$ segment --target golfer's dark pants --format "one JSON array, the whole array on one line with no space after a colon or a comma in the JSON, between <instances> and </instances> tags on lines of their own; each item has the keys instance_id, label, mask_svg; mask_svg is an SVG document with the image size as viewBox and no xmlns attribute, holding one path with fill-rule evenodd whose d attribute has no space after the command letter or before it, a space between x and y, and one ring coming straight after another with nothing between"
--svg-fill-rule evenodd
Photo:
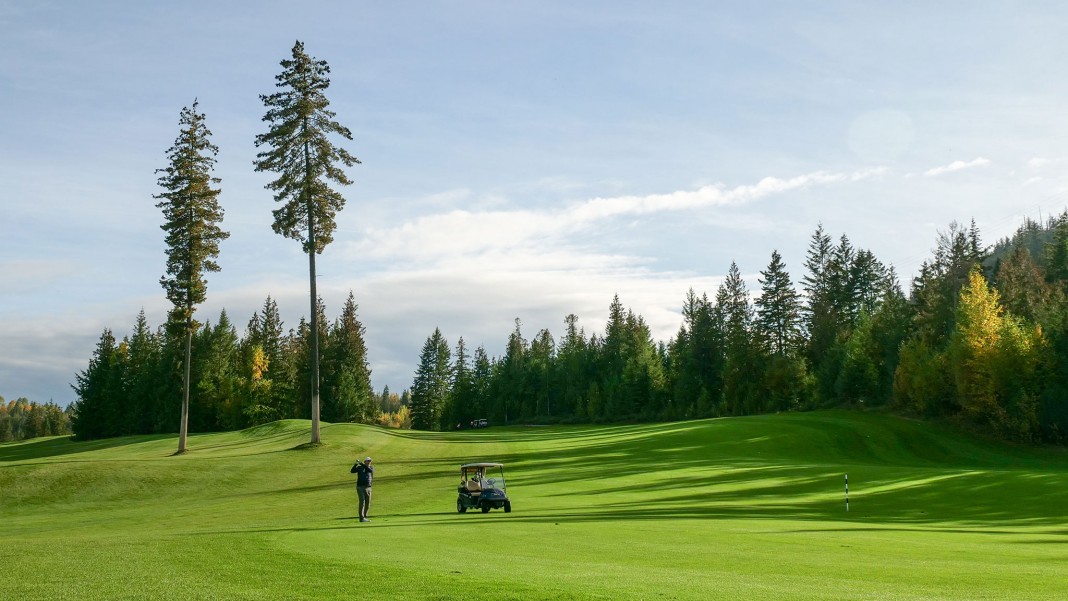
<instances>
[{"instance_id":1,"label":"golfer's dark pants","mask_svg":"<svg viewBox=\"0 0 1068 601\"><path fill-rule=\"evenodd\" d=\"M368 510L370 505L372 489L370 486L357 486L357 490L359 502L359 517L366 518Z\"/></svg>"}]
</instances>

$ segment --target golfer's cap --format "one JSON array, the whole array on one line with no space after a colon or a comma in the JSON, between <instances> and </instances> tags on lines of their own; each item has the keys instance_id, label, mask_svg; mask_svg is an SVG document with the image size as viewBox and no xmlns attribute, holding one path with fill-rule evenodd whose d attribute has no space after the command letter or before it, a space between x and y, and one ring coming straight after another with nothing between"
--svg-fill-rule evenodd
<instances>
[{"instance_id":1,"label":"golfer's cap","mask_svg":"<svg viewBox=\"0 0 1068 601\"><path fill-rule=\"evenodd\" d=\"M372 458L370 457L366 457L364 460L365 464L367 462L371 462L372 460Z\"/></svg>"}]
</instances>

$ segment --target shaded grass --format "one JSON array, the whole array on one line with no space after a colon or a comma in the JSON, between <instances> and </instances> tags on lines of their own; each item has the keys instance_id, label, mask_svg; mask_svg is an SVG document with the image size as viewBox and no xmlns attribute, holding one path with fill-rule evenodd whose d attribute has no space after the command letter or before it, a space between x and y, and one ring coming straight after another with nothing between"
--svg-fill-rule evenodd
<instances>
[{"instance_id":1,"label":"shaded grass","mask_svg":"<svg viewBox=\"0 0 1068 601\"><path fill-rule=\"evenodd\" d=\"M457 433L400 432L345 424L324 426L322 447L289 453L308 440L308 422L288 420L240 432L191 436L188 455L173 458L174 437L135 437L87 443L56 439L0 446L0 598L9 599L338 599L358 595L379 599L741 599L1059 599L1068 597L1061 573L1068 558L1068 460L1062 450L1015 447L977 440L943 427L874 414L829 412L616 427L575 426L498 428ZM505 462L515 512L456 515L453 505L459 463L480 460ZM367 454L378 465L371 524L354 521L355 497L349 466ZM845 513L843 474L850 474L851 512Z\"/></svg>"}]
</instances>

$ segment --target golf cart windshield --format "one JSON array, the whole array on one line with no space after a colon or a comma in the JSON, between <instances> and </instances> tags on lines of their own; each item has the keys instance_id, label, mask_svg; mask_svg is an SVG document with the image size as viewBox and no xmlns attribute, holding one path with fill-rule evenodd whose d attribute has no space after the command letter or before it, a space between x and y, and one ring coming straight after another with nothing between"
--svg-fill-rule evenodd
<instances>
[{"instance_id":1,"label":"golf cart windshield","mask_svg":"<svg viewBox=\"0 0 1068 601\"><path fill-rule=\"evenodd\" d=\"M483 490L492 489L497 489L501 491L505 491L506 487L503 470L498 469L495 474L492 470L488 470L484 477L483 484Z\"/></svg>"},{"instance_id":2,"label":"golf cart windshield","mask_svg":"<svg viewBox=\"0 0 1068 601\"><path fill-rule=\"evenodd\" d=\"M506 486L503 469L503 466L497 465L490 466L476 465L464 466L462 473L462 478L466 481L478 482L480 490L495 489L505 492Z\"/></svg>"}]
</instances>

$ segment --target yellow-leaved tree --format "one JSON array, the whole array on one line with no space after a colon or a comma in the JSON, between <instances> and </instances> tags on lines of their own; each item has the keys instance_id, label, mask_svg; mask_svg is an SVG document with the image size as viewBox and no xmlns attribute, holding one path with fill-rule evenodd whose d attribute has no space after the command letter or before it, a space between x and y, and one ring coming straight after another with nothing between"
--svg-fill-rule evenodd
<instances>
[{"instance_id":1,"label":"yellow-leaved tree","mask_svg":"<svg viewBox=\"0 0 1068 601\"><path fill-rule=\"evenodd\" d=\"M997 290L991 288L978 266L973 268L961 293L956 316L956 329L950 344L949 357L958 402L965 417L992 426L1001 433L1014 438L1028 439L1037 425L1036 384L1045 342L1040 329L1027 327L1022 321L1004 310Z\"/></svg>"}]
</instances>

